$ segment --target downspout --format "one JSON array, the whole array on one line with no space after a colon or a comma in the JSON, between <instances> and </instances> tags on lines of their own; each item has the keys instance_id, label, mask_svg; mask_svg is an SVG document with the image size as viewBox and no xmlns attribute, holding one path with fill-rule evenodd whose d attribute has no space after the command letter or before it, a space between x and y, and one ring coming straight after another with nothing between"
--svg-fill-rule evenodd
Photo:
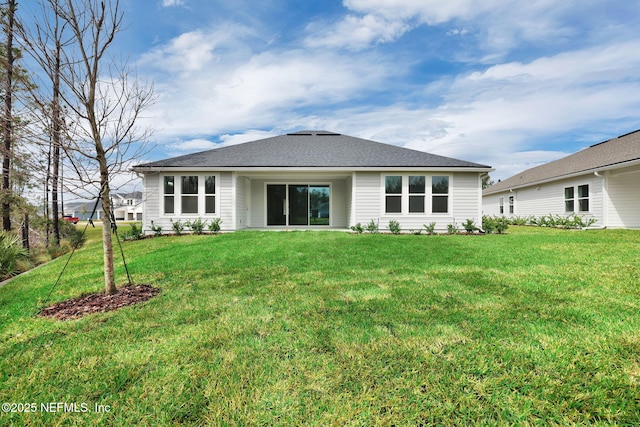
<instances>
[{"instance_id":1,"label":"downspout","mask_svg":"<svg viewBox=\"0 0 640 427\"><path fill-rule=\"evenodd\" d=\"M480 231L484 233L484 229L482 228L483 224L483 215L484 211L483 206L483 194L482 181L484 177L489 175L489 173L487 172L481 172L479 175L480 186L479 199L479 222L478 227Z\"/></svg>"}]
</instances>

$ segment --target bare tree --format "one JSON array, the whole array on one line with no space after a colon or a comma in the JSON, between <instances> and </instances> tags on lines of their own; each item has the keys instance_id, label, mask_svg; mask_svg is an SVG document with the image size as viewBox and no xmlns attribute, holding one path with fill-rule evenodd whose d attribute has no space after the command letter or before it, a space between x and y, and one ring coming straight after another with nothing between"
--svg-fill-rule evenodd
<instances>
[{"instance_id":1,"label":"bare tree","mask_svg":"<svg viewBox=\"0 0 640 427\"><path fill-rule=\"evenodd\" d=\"M116 36L122 30L123 18L119 0L104 1L92 0L46 0L64 27L69 37L60 51L60 96L72 116L66 129L70 134L69 153L75 156L74 165L86 185L95 185L99 191L102 207L105 292L110 295L116 291L113 265L111 188L110 181L112 175L125 169L128 161L141 155L145 148L144 143L149 138L149 131L138 128L136 124L142 112L152 104L155 98L152 87L141 84L126 64L119 63L116 58L109 55Z\"/></svg>"},{"instance_id":2,"label":"bare tree","mask_svg":"<svg viewBox=\"0 0 640 427\"><path fill-rule=\"evenodd\" d=\"M62 50L65 46L65 37L71 37L65 34L65 26L55 11L59 9L59 0L49 0L41 4L40 19L35 18L31 27L20 27L21 42L25 49L36 61L47 77L49 83L45 87L50 88L51 96L45 96L37 92L32 92L33 103L39 113L35 113L36 121L40 121L40 127L44 128L48 141L48 166L45 188L51 183L51 213L53 220L54 245L59 245L60 237L59 219L61 215L59 199L60 179L60 160L63 137L63 120L60 95L61 87L60 79ZM47 240L48 238L48 224L47 226ZM46 208L48 212L48 199Z\"/></svg>"}]
</instances>

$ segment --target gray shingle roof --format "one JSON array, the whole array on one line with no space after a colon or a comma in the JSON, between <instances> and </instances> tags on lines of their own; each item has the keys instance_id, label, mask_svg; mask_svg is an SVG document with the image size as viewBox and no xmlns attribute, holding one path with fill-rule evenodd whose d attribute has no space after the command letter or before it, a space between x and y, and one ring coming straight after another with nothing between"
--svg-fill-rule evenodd
<instances>
[{"instance_id":1,"label":"gray shingle roof","mask_svg":"<svg viewBox=\"0 0 640 427\"><path fill-rule=\"evenodd\" d=\"M605 141L558 160L526 170L491 186L483 191L484 195L492 194L510 189L523 187L576 174L593 172L598 170L611 169L618 167L622 167L629 162L640 160L640 129L633 132Z\"/></svg>"},{"instance_id":2,"label":"gray shingle roof","mask_svg":"<svg viewBox=\"0 0 640 427\"><path fill-rule=\"evenodd\" d=\"M185 167L270 167L277 168L300 167L354 167L421 167L474 168L491 168L488 166L377 142L324 131L303 131L240 144L138 165L133 169Z\"/></svg>"}]
</instances>

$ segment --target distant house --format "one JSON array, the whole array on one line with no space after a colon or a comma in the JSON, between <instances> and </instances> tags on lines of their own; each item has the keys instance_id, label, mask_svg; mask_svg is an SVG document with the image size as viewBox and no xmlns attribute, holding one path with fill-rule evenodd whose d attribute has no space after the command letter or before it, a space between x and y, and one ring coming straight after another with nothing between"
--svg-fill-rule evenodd
<instances>
[{"instance_id":1,"label":"distant house","mask_svg":"<svg viewBox=\"0 0 640 427\"><path fill-rule=\"evenodd\" d=\"M640 130L638 130L600 143L561 159L526 170L483 190L483 210L485 215L499 215L524 217L554 214L564 216L577 215L596 219L594 226L617 228L640 228Z\"/></svg>"},{"instance_id":2,"label":"distant house","mask_svg":"<svg viewBox=\"0 0 640 427\"><path fill-rule=\"evenodd\" d=\"M142 198L142 191L136 191L128 193L117 193L112 195L113 209L116 221L142 221L144 204ZM80 218L80 220L88 220L90 217L96 204L95 199L84 202L73 202L64 205L64 214ZM98 203L93 219L98 220L102 218L102 204Z\"/></svg>"},{"instance_id":3,"label":"distant house","mask_svg":"<svg viewBox=\"0 0 640 427\"><path fill-rule=\"evenodd\" d=\"M141 190L123 194L118 193L112 196L114 214L116 221L120 220L129 221L141 221L143 216L143 207L144 207Z\"/></svg>"},{"instance_id":4,"label":"distant house","mask_svg":"<svg viewBox=\"0 0 640 427\"><path fill-rule=\"evenodd\" d=\"M135 166L133 170L143 175L145 207L142 226L148 233L152 222L166 231L171 231L171 221L221 218L223 230L260 229L346 229L358 223L366 224L373 220L384 230L391 219L397 220L404 230L419 229L426 223L436 222L438 229L446 229L447 224L469 218L479 221L481 217L481 176L494 169L488 166L325 131L303 131Z\"/></svg>"}]
</instances>

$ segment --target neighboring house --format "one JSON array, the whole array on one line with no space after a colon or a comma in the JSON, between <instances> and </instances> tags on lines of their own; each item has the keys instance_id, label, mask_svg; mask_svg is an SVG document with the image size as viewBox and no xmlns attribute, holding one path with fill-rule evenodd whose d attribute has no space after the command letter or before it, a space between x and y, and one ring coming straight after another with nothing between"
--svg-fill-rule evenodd
<instances>
[{"instance_id":1,"label":"neighboring house","mask_svg":"<svg viewBox=\"0 0 640 427\"><path fill-rule=\"evenodd\" d=\"M116 194L112 196L114 214L116 221L122 220L127 221L141 221L143 216L143 208L144 206L142 198L142 192L138 191L124 194Z\"/></svg>"},{"instance_id":2,"label":"neighboring house","mask_svg":"<svg viewBox=\"0 0 640 427\"><path fill-rule=\"evenodd\" d=\"M117 193L112 195L113 210L116 221L141 221L143 216L143 210L144 204L142 198L142 192L137 191L123 194ZM80 220L88 220L96 206L96 202L94 198L93 200L86 202L77 202L65 204L64 209L64 214L71 215L80 218ZM93 219L98 220L102 218L102 204L98 203Z\"/></svg>"},{"instance_id":3,"label":"neighboring house","mask_svg":"<svg viewBox=\"0 0 640 427\"><path fill-rule=\"evenodd\" d=\"M143 175L145 206L142 228L148 233L152 222L167 232L171 232L171 221L221 218L223 232L249 228L266 229L346 229L358 223L366 224L373 220L386 230L390 220L397 220L403 230L421 229L425 223L436 222L438 229L445 230L448 224L468 219L481 220L481 180L492 168L487 166L325 131L303 131L135 166L133 170Z\"/></svg>"},{"instance_id":4,"label":"neighboring house","mask_svg":"<svg viewBox=\"0 0 640 427\"><path fill-rule=\"evenodd\" d=\"M81 220L88 220L90 217L95 206L95 199L90 201L84 202L72 202L64 204L64 214L74 216L72 217L77 217ZM96 211L93 217L94 221L102 218L102 209L101 204L98 204Z\"/></svg>"},{"instance_id":5,"label":"neighboring house","mask_svg":"<svg viewBox=\"0 0 640 427\"><path fill-rule=\"evenodd\" d=\"M483 190L483 210L485 215L499 215L524 217L533 216L538 217L551 214L565 216L578 215L598 220L593 227L632 228L640 228L640 130L591 146L567 157L539 166L532 168L491 186Z\"/></svg>"}]
</instances>

